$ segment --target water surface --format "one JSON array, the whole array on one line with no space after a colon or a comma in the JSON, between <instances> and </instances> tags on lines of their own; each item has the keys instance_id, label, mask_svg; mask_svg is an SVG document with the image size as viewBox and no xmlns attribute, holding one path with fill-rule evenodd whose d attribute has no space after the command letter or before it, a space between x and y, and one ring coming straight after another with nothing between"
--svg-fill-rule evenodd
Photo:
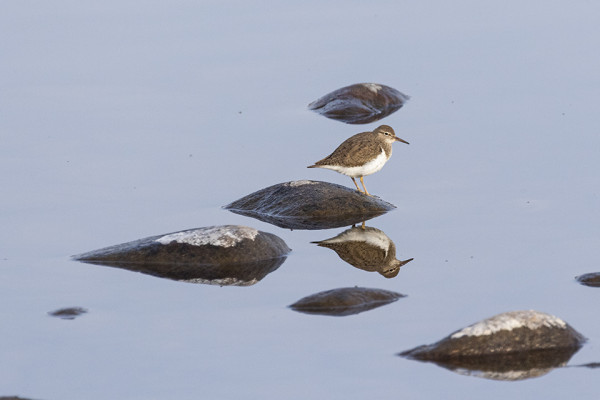
<instances>
[{"instance_id":1,"label":"water surface","mask_svg":"<svg viewBox=\"0 0 600 400\"><path fill-rule=\"evenodd\" d=\"M398 352L440 339L455 330L504 311L533 309L558 315L590 340L570 361L572 365L598 362L600 331L596 306L600 291L577 284L573 277L598 270L600 141L597 106L600 35L600 6L590 2L506 2L492 4L469 1L402 4L387 1L280 4L265 2L150 2L143 5L110 1L92 5L75 2L43 3L4 1L0 7L3 62L0 66L0 185L0 259L1 325L0 394L42 399L257 398L414 398L597 398L597 368L563 368L521 382L498 382L460 374L396 356ZM394 241L397 259L415 258L392 279L352 267L330 251L310 243L341 234L346 228L317 231L287 230L224 210L220 207L266 186L297 179L322 180L352 186L350 179L331 171L306 169L349 136L387 123L411 145L399 147L383 170L365 179L370 191L399 208L367 222ZM277 270L251 287L222 287L178 282L118 269L74 262L71 255L119 243L185 229L222 224L243 224L281 236L294 251ZM403 108L378 123L354 127L309 112L305 105L332 89L360 82L384 83L412 97ZM324 317L293 312L286 306L311 293L354 286L385 289L408 295L395 303L348 317ZM47 312L77 306L89 311L70 321L51 317Z\"/></svg>"}]
</instances>

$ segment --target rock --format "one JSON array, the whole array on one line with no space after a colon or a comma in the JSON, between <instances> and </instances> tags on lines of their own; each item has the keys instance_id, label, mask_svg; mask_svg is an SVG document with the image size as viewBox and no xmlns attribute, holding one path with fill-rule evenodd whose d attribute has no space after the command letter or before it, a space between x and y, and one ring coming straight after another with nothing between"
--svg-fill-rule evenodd
<instances>
[{"instance_id":1,"label":"rock","mask_svg":"<svg viewBox=\"0 0 600 400\"><path fill-rule=\"evenodd\" d=\"M275 235L244 226L225 225L200 228L151 237L109 247L75 256L75 259L84 262L112 266L175 280L209 284L246 286L257 282L282 264L290 250L283 240Z\"/></svg>"},{"instance_id":2,"label":"rock","mask_svg":"<svg viewBox=\"0 0 600 400\"><path fill-rule=\"evenodd\" d=\"M319 181L301 180L277 184L263 189L248 195L223 207L233 212L261 220L283 228L296 229L323 229L347 226L373 218L395 208L395 206L378 198L365 195L355 190L340 185Z\"/></svg>"},{"instance_id":3,"label":"rock","mask_svg":"<svg viewBox=\"0 0 600 400\"><path fill-rule=\"evenodd\" d=\"M17 396L0 396L0 400L33 400L31 399L25 398Z\"/></svg>"},{"instance_id":4,"label":"rock","mask_svg":"<svg viewBox=\"0 0 600 400\"><path fill-rule=\"evenodd\" d=\"M597 272L593 273L589 273L579 276L575 278L580 284L591 287L600 287L600 272Z\"/></svg>"},{"instance_id":5,"label":"rock","mask_svg":"<svg viewBox=\"0 0 600 400\"><path fill-rule=\"evenodd\" d=\"M592 363L588 363L580 365L578 366L580 367L584 367L592 369L599 368L600 368L600 362L590 362Z\"/></svg>"},{"instance_id":6,"label":"rock","mask_svg":"<svg viewBox=\"0 0 600 400\"><path fill-rule=\"evenodd\" d=\"M80 307L70 307L68 308L64 308L53 311L47 313L51 316L57 317L68 320L72 320L79 316L88 312L88 310L84 308Z\"/></svg>"},{"instance_id":7,"label":"rock","mask_svg":"<svg viewBox=\"0 0 600 400\"><path fill-rule=\"evenodd\" d=\"M362 83L348 86L334 91L309 104L308 108L328 118L338 120L350 124L365 124L379 120L391 114L401 108L410 97L388 86L372 83Z\"/></svg>"},{"instance_id":8,"label":"rock","mask_svg":"<svg viewBox=\"0 0 600 400\"><path fill-rule=\"evenodd\" d=\"M570 358L585 343L585 338L566 323L557 317L537 311L517 311L500 314L462 329L433 344L421 346L399 354L407 358L434 362L441 366L460 372L492 379L507 380L523 379L542 375L555 367L564 365Z\"/></svg>"},{"instance_id":9,"label":"rock","mask_svg":"<svg viewBox=\"0 0 600 400\"><path fill-rule=\"evenodd\" d=\"M353 227L332 238L320 241L312 242L321 247L325 247L334 250L342 260L359 269L371 272L376 271L383 276L387 278L392 278L397 276L399 271L402 266L413 260L412 258L403 261L396 259L396 248L394 243L385 233L378 229L371 227Z\"/></svg>"},{"instance_id":10,"label":"rock","mask_svg":"<svg viewBox=\"0 0 600 400\"><path fill-rule=\"evenodd\" d=\"M351 288L340 288L317 293L303 298L289 306L293 310L309 314L317 314L333 316L344 316L361 313L393 302L406 296L398 293L379 289L353 287Z\"/></svg>"}]
</instances>

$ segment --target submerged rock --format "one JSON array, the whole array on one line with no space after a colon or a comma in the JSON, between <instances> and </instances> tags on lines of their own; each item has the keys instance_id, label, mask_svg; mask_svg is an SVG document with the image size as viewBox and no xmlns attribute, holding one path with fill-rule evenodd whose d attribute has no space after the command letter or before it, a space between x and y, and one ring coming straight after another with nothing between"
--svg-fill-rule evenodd
<instances>
[{"instance_id":1,"label":"submerged rock","mask_svg":"<svg viewBox=\"0 0 600 400\"><path fill-rule=\"evenodd\" d=\"M518 380L543 375L555 367L565 365L573 354L584 344L585 338L562 320L552 315L530 310L503 313L464 328L433 344L421 346L399 354L402 356L423 361L429 361L458 372L497 380Z\"/></svg>"},{"instance_id":2,"label":"submerged rock","mask_svg":"<svg viewBox=\"0 0 600 400\"><path fill-rule=\"evenodd\" d=\"M341 88L330 93L309 104L308 108L328 118L338 120L350 124L365 124L379 120L391 114L401 108L410 97L388 86L372 83L360 83Z\"/></svg>"},{"instance_id":3,"label":"submerged rock","mask_svg":"<svg viewBox=\"0 0 600 400\"><path fill-rule=\"evenodd\" d=\"M248 195L223 207L233 212L261 220L283 228L296 229L323 229L347 226L373 218L395 208L395 206L378 198L368 196L357 191L340 185L320 181L302 180L277 184L263 189Z\"/></svg>"},{"instance_id":4,"label":"submerged rock","mask_svg":"<svg viewBox=\"0 0 600 400\"><path fill-rule=\"evenodd\" d=\"M206 227L150 237L74 256L79 261L116 267L181 281L221 285L235 285L244 286L256 283L283 263L290 250L283 240L275 235L244 226L225 225Z\"/></svg>"},{"instance_id":5,"label":"submerged rock","mask_svg":"<svg viewBox=\"0 0 600 400\"><path fill-rule=\"evenodd\" d=\"M578 276L575 278L580 284L591 287L600 287L600 272L596 272L594 273L589 273L582 275Z\"/></svg>"},{"instance_id":6,"label":"submerged rock","mask_svg":"<svg viewBox=\"0 0 600 400\"><path fill-rule=\"evenodd\" d=\"M352 287L354 288L340 288L317 293L303 298L288 307L296 311L311 314L317 314L333 316L344 316L361 313L393 302L406 296L395 292L379 289Z\"/></svg>"},{"instance_id":7,"label":"submerged rock","mask_svg":"<svg viewBox=\"0 0 600 400\"><path fill-rule=\"evenodd\" d=\"M378 229L371 227L352 227L332 238L320 241L312 242L321 247L325 247L334 250L342 260L359 269L371 272L376 271L383 276L387 278L392 278L398 275L400 268L414 259L412 258L403 261L396 259L396 248L394 243L385 233Z\"/></svg>"},{"instance_id":8,"label":"submerged rock","mask_svg":"<svg viewBox=\"0 0 600 400\"><path fill-rule=\"evenodd\" d=\"M64 308L53 311L48 313L48 315L59 318L68 320L72 320L79 316L88 312L88 310L84 308L80 307L70 307L68 308Z\"/></svg>"}]
</instances>

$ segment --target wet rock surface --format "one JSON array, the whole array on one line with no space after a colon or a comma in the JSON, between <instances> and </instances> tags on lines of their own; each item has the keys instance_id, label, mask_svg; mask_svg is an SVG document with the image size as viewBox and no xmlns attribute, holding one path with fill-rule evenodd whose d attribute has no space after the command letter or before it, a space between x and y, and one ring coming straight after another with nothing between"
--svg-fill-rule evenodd
<instances>
[{"instance_id":1,"label":"wet rock surface","mask_svg":"<svg viewBox=\"0 0 600 400\"><path fill-rule=\"evenodd\" d=\"M469 374L494 379L503 379L510 380L523 379L541 375L558 366L563 366L585 341L584 337L561 319L551 315L535 311L517 311L500 314L479 322L454 333L434 344L421 346L398 354L413 359L434 362L443 367Z\"/></svg>"},{"instance_id":2,"label":"wet rock surface","mask_svg":"<svg viewBox=\"0 0 600 400\"><path fill-rule=\"evenodd\" d=\"M111 266L144 273L165 278L196 283L247 286L259 281L282 264L290 250L283 240L275 235L244 226L226 225L201 228L177 232L165 235L154 236L105 248L75 256L75 259L83 262Z\"/></svg>"},{"instance_id":3,"label":"wet rock surface","mask_svg":"<svg viewBox=\"0 0 600 400\"><path fill-rule=\"evenodd\" d=\"M403 261L396 259L396 248L394 242L382 231L376 228L370 227L352 227L334 237L325 240L312 242L319 246L334 250L342 260L359 269L371 272L375 271L387 278L392 278L397 276L399 271L402 266L413 260L412 258Z\"/></svg>"},{"instance_id":4,"label":"wet rock surface","mask_svg":"<svg viewBox=\"0 0 600 400\"><path fill-rule=\"evenodd\" d=\"M84 314L88 312L88 310L84 308L80 307L71 307L67 308L62 308L54 311L48 312L48 315L59 318L68 320L72 320L79 316Z\"/></svg>"},{"instance_id":5,"label":"wet rock surface","mask_svg":"<svg viewBox=\"0 0 600 400\"><path fill-rule=\"evenodd\" d=\"M268 187L248 195L223 207L235 213L255 218L283 228L316 230L347 226L373 218L395 208L395 206L376 197L370 197L348 187L320 181L303 180L281 183Z\"/></svg>"},{"instance_id":6,"label":"wet rock surface","mask_svg":"<svg viewBox=\"0 0 600 400\"><path fill-rule=\"evenodd\" d=\"M328 118L341 121L350 124L365 124L379 120L391 114L399 109L408 101L410 97L388 86L374 83L360 83L341 88L330 93L309 104L308 108Z\"/></svg>"},{"instance_id":7,"label":"wet rock surface","mask_svg":"<svg viewBox=\"0 0 600 400\"><path fill-rule=\"evenodd\" d=\"M594 273L589 273L582 275L578 276L575 278L580 284L591 287L600 287L600 272L596 272Z\"/></svg>"},{"instance_id":8,"label":"wet rock surface","mask_svg":"<svg viewBox=\"0 0 600 400\"><path fill-rule=\"evenodd\" d=\"M309 314L316 314L334 316L344 316L361 313L393 302L406 296L395 292L379 289L354 287L350 288L344 288L334 289L317 293L303 298L289 306L293 310Z\"/></svg>"}]
</instances>

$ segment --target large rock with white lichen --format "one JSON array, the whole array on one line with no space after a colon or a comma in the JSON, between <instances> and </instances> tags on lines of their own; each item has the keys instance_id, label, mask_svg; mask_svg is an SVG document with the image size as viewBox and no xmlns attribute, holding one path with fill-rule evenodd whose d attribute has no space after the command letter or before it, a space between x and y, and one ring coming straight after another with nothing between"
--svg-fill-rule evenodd
<instances>
[{"instance_id":1,"label":"large rock with white lichen","mask_svg":"<svg viewBox=\"0 0 600 400\"><path fill-rule=\"evenodd\" d=\"M361 222L382 214L395 208L395 206L376 197L370 197L355 190L344 186L325 182L308 180L302 180L282 183L271 186L250 194L224 207L232 212L251 217L285 228L294 229L322 229L346 226Z\"/></svg>"},{"instance_id":2,"label":"large rock with white lichen","mask_svg":"<svg viewBox=\"0 0 600 400\"><path fill-rule=\"evenodd\" d=\"M365 124L379 120L387 116L401 108L410 97L386 85L371 83L361 83L344 87L336 90L309 104L308 108L328 118L338 120L350 124Z\"/></svg>"},{"instance_id":3,"label":"large rock with white lichen","mask_svg":"<svg viewBox=\"0 0 600 400\"><path fill-rule=\"evenodd\" d=\"M478 375L495 379L522 379L534 376L539 376L542 372L563 364L586 342L584 337L561 319L545 313L530 310L503 313L464 328L433 344L421 346L404 352L399 355L423 361L431 361L448 368L474 371L480 371Z\"/></svg>"},{"instance_id":4,"label":"large rock with white lichen","mask_svg":"<svg viewBox=\"0 0 600 400\"><path fill-rule=\"evenodd\" d=\"M275 235L244 226L225 225L200 228L146 238L101 249L74 256L75 259L84 262L112 266L177 280L224 285L249 285L257 282L282 264L290 250L283 240Z\"/></svg>"}]
</instances>

